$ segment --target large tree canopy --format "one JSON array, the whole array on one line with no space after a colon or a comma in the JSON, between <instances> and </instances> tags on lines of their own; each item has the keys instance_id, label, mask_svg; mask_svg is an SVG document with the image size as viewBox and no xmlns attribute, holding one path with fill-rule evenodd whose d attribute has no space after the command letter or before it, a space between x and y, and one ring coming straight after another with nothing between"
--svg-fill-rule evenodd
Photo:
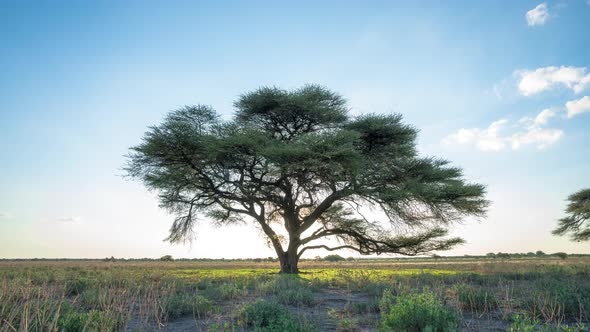
<instances>
[{"instance_id":1,"label":"large tree canopy","mask_svg":"<svg viewBox=\"0 0 590 332\"><path fill-rule=\"evenodd\" d=\"M173 242L188 239L199 218L209 219L221 225L239 222L252 222L265 233L280 259L282 272L296 273L298 260L305 251L318 248L333 250L345 248L364 254L392 253L414 255L449 249L463 242L461 238L447 238L448 225L467 216L484 216L488 202L484 199L485 187L479 184L466 183L459 168L450 166L447 160L418 156L416 149L417 129L403 123L400 114L351 116L345 100L339 95L322 87L309 85L291 92L269 86L243 95L235 102L236 112L233 120L223 121L209 106L188 106L170 113L160 125L149 128L141 144L132 148L126 170L130 176L140 179L148 188L158 192L161 206L176 215L168 239ZM330 246L323 238L336 239L338 244Z\"/></svg>"},{"instance_id":2,"label":"large tree canopy","mask_svg":"<svg viewBox=\"0 0 590 332\"><path fill-rule=\"evenodd\" d=\"M584 189L570 195L567 199L569 202L566 208L566 213L569 215L559 220L558 226L552 233L556 235L563 235L570 234L572 241L586 241L590 239L590 189Z\"/></svg>"}]
</instances>

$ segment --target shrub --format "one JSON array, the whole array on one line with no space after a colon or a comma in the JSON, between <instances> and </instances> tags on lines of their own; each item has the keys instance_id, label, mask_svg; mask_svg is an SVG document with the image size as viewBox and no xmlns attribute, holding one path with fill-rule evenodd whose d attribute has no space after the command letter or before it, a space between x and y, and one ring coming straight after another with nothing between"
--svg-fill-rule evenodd
<instances>
[{"instance_id":1,"label":"shrub","mask_svg":"<svg viewBox=\"0 0 590 332\"><path fill-rule=\"evenodd\" d=\"M169 297L164 300L163 306L166 314L169 319L173 319L188 315L193 315L200 318L210 311L212 307L211 301L202 296L194 294L177 294Z\"/></svg>"},{"instance_id":2,"label":"shrub","mask_svg":"<svg viewBox=\"0 0 590 332\"><path fill-rule=\"evenodd\" d=\"M239 314L240 322L246 326L254 328L255 331L265 332L278 331L288 332L301 330L297 322L283 305L263 300L259 300L253 303L245 305L241 310Z\"/></svg>"},{"instance_id":3,"label":"shrub","mask_svg":"<svg viewBox=\"0 0 590 332\"><path fill-rule=\"evenodd\" d=\"M381 306L382 312L382 318L381 327L382 331L405 331L409 332L414 331L427 331L436 332L457 331L459 324L459 318L458 314L449 308L433 293L428 291L418 294L410 294L397 296L393 304L389 304L393 300L390 294L383 299Z\"/></svg>"},{"instance_id":4,"label":"shrub","mask_svg":"<svg viewBox=\"0 0 590 332\"><path fill-rule=\"evenodd\" d=\"M160 260L161 261L174 261L173 257L170 255L165 255L161 257Z\"/></svg>"},{"instance_id":5,"label":"shrub","mask_svg":"<svg viewBox=\"0 0 590 332\"><path fill-rule=\"evenodd\" d=\"M476 312L484 312L495 309L498 305L493 293L490 291L480 287L476 287L465 285L461 285L457 287L457 293L459 302L463 310L468 310Z\"/></svg>"}]
</instances>

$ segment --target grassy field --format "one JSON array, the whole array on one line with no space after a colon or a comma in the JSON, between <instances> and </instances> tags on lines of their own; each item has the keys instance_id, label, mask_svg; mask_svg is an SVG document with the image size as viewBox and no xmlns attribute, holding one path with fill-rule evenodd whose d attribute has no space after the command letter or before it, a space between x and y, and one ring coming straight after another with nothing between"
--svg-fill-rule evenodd
<instances>
[{"instance_id":1,"label":"grassy field","mask_svg":"<svg viewBox=\"0 0 590 332\"><path fill-rule=\"evenodd\" d=\"M176 262L138 261L0 261L0 331L262 331L490 331L586 331L590 317L590 257L571 257L567 259L534 257L517 259L467 259L365 260L330 263L326 262L306 261L301 263L303 273L298 276L277 274L278 266L275 262L229 261L204 262L186 261Z\"/></svg>"}]
</instances>

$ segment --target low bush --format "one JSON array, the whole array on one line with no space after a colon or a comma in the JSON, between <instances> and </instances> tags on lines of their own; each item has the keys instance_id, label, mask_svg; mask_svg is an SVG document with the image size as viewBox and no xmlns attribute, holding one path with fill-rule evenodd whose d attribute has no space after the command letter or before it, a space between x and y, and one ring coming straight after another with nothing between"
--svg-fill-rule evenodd
<instances>
[{"instance_id":1,"label":"low bush","mask_svg":"<svg viewBox=\"0 0 590 332\"><path fill-rule=\"evenodd\" d=\"M241 310L239 314L241 324L252 328L256 331L264 332L279 331L289 332L302 331L296 319L292 317L288 310L283 305L263 300L259 300L253 303L245 305Z\"/></svg>"},{"instance_id":2,"label":"low bush","mask_svg":"<svg viewBox=\"0 0 590 332\"><path fill-rule=\"evenodd\" d=\"M163 302L164 311L169 319L173 319L188 315L192 315L198 318L202 317L212 310L212 306L211 301L201 295L191 294L178 294L166 298Z\"/></svg>"},{"instance_id":3,"label":"low bush","mask_svg":"<svg viewBox=\"0 0 590 332\"><path fill-rule=\"evenodd\" d=\"M456 331L459 326L460 319L458 314L447 306L433 293L429 291L424 291L424 293L400 295L394 298L391 294L385 294L380 305L382 312L381 331L394 331L419 332L423 331L436 332Z\"/></svg>"}]
</instances>

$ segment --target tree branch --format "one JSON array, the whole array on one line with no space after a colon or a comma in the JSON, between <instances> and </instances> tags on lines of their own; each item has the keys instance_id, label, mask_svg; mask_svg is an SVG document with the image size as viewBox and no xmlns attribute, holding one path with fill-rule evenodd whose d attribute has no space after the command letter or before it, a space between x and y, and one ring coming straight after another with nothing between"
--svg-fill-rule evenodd
<instances>
[{"instance_id":1,"label":"tree branch","mask_svg":"<svg viewBox=\"0 0 590 332\"><path fill-rule=\"evenodd\" d=\"M349 245L343 245L335 247L329 247L326 245L313 245L315 246L310 246L302 248L300 252L298 253L297 257L300 258L303 253L307 250L312 249L325 249L329 251L333 251L343 249L351 249L356 251L360 250L359 249Z\"/></svg>"}]
</instances>

